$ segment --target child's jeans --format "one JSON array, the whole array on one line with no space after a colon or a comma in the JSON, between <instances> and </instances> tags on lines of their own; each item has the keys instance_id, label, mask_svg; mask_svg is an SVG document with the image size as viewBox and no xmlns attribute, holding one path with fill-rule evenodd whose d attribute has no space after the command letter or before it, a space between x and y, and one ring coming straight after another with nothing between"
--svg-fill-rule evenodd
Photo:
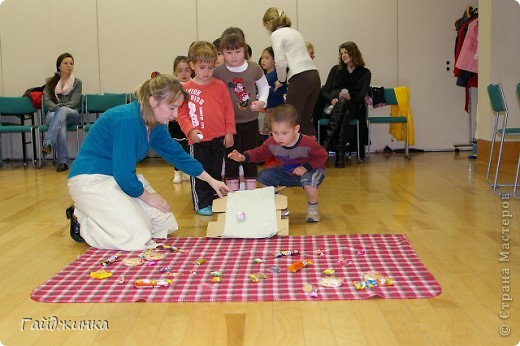
<instances>
[{"instance_id":1,"label":"child's jeans","mask_svg":"<svg viewBox=\"0 0 520 346\"><path fill-rule=\"evenodd\" d=\"M309 185L316 188L321 184L325 176L325 170L320 168L307 171L306 173L301 176L286 172L282 167L278 166L275 167L265 168L258 175L257 181L266 186L283 186L292 187Z\"/></svg>"}]
</instances>

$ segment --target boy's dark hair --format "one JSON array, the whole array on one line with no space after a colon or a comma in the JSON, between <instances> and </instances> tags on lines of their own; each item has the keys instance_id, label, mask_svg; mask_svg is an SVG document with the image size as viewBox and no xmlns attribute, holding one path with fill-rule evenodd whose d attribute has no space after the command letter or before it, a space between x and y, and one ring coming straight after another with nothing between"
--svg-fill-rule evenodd
<instances>
[{"instance_id":1,"label":"boy's dark hair","mask_svg":"<svg viewBox=\"0 0 520 346\"><path fill-rule=\"evenodd\" d=\"M289 104L284 104L278 106L274 108L273 112L271 114L271 123L280 123L287 122L292 128L299 124L297 111L295 107Z\"/></svg>"}]
</instances>

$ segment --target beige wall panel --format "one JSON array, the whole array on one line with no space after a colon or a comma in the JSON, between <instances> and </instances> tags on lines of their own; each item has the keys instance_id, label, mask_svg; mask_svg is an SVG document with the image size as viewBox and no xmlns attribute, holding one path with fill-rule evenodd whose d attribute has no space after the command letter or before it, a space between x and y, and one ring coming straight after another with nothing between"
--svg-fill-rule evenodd
<instances>
[{"instance_id":1,"label":"beige wall panel","mask_svg":"<svg viewBox=\"0 0 520 346\"><path fill-rule=\"evenodd\" d=\"M101 83L100 92L130 92L154 71L173 74L173 60L178 55L186 55L190 43L196 39L196 1L162 1L158 0L140 1L114 0L114 1L98 1L99 25L99 52Z\"/></svg>"},{"instance_id":2,"label":"beige wall panel","mask_svg":"<svg viewBox=\"0 0 520 346\"><path fill-rule=\"evenodd\" d=\"M456 86L456 79L453 74L454 49L456 34L454 22L461 17L466 7L469 3L465 0L443 0L432 2L409 0L400 0L398 18L399 28L398 84L409 86L411 91L411 105L414 117L415 129L416 147L424 149L435 148L441 148L452 149L454 144L469 143L469 130L468 115L464 110L465 92L463 87ZM446 71L446 61L450 61L450 71ZM478 98L474 97L472 102L476 103Z\"/></svg>"},{"instance_id":3,"label":"beige wall panel","mask_svg":"<svg viewBox=\"0 0 520 346\"><path fill-rule=\"evenodd\" d=\"M57 56L64 52L69 52L75 57L75 75L81 79L86 90L98 85L96 10L96 0L21 0L17 1L7 0L0 7L0 24L3 83L3 96L17 96L22 94L27 88L44 84L46 78L52 75L56 70L55 64Z\"/></svg>"},{"instance_id":4,"label":"beige wall panel","mask_svg":"<svg viewBox=\"0 0 520 346\"><path fill-rule=\"evenodd\" d=\"M284 10L295 24L297 17L296 0L264 2L262 1L250 1L228 0L219 1L205 0L197 0L198 32L198 39L211 42L220 36L225 29L231 26L240 27L244 32L246 37L246 41L251 47L253 51L252 61L257 62L263 49L270 46L269 34L262 25L262 18L266 10L270 7L275 6Z\"/></svg>"}]
</instances>

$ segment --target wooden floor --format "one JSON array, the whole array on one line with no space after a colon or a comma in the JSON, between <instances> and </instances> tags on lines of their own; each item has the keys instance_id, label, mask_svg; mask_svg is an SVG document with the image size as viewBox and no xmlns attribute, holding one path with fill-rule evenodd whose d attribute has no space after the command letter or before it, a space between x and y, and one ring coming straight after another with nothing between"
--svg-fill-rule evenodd
<instances>
[{"instance_id":1,"label":"wooden floor","mask_svg":"<svg viewBox=\"0 0 520 346\"><path fill-rule=\"evenodd\" d=\"M306 203L302 189L286 189L290 210L290 232L294 235L376 233L406 233L419 256L441 285L444 293L432 299L414 300L390 300L238 303L126 304L50 304L31 301L30 292L84 252L88 245L75 243L69 237L65 209L71 202L66 189L66 174L56 172L51 164L40 170L9 163L0 168L2 187L0 201L0 344L9 345L204 345L503 345L516 345L520 336L520 201L495 195L484 183L485 167L467 159L467 153L416 153L410 162L398 155L388 156L373 155L366 164L353 163L342 169L329 168L327 177L320 189L321 222L308 225L304 221ZM173 170L160 159L148 159L137 168L170 203L181 227L176 236L203 236L209 218L194 215L188 184L172 185ZM31 322L25 322L25 330L21 330L23 321L42 321L55 315L61 321L108 320L109 331L65 331L31 330ZM507 333L507 325L510 329L510 336L500 336L500 330ZM509 257L500 253L508 250Z\"/></svg>"}]
</instances>

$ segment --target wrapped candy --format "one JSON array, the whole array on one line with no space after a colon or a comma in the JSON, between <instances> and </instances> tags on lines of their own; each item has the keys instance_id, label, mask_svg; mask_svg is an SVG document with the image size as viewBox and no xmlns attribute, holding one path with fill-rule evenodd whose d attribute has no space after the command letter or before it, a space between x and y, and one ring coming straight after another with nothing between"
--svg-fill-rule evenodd
<instances>
[{"instance_id":1,"label":"wrapped candy","mask_svg":"<svg viewBox=\"0 0 520 346\"><path fill-rule=\"evenodd\" d=\"M169 286L172 282L171 280L167 279L139 279L134 282L134 287L139 288L160 287L165 287Z\"/></svg>"},{"instance_id":2,"label":"wrapped candy","mask_svg":"<svg viewBox=\"0 0 520 346\"><path fill-rule=\"evenodd\" d=\"M296 272L303 268L313 264L313 261L311 260L303 260L295 262L288 266L288 270L294 273L295 272Z\"/></svg>"},{"instance_id":3,"label":"wrapped candy","mask_svg":"<svg viewBox=\"0 0 520 346\"><path fill-rule=\"evenodd\" d=\"M112 256L111 256L105 259L102 259L100 262L102 265L104 267L114 263L120 259L121 258L121 254L117 254Z\"/></svg>"},{"instance_id":4,"label":"wrapped candy","mask_svg":"<svg viewBox=\"0 0 520 346\"><path fill-rule=\"evenodd\" d=\"M297 250L281 250L283 251L278 251L273 254L275 258L277 258L285 256L290 256L299 255L299 251Z\"/></svg>"}]
</instances>

